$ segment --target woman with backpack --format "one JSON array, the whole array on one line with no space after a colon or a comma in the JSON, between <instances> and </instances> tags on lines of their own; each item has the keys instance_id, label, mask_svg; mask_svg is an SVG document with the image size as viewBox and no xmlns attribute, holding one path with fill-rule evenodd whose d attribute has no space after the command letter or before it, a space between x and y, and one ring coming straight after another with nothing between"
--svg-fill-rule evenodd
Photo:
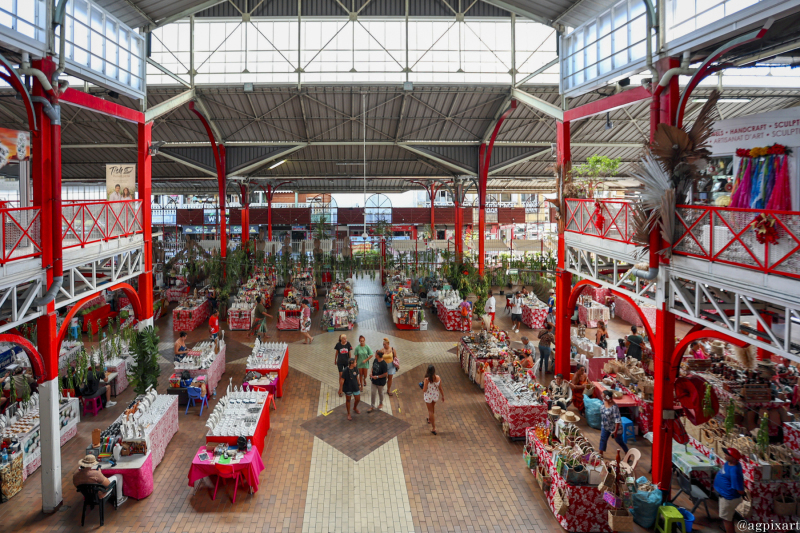
<instances>
[{"instance_id":1,"label":"woman with backpack","mask_svg":"<svg viewBox=\"0 0 800 533\"><path fill-rule=\"evenodd\" d=\"M394 396L391 388L392 384L393 376L400 367L396 352L394 348L390 346L390 342L388 338L383 338L383 348L376 351L375 354L376 358L382 358L387 363L388 369L388 377L387 388L388 396Z\"/></svg>"}]
</instances>

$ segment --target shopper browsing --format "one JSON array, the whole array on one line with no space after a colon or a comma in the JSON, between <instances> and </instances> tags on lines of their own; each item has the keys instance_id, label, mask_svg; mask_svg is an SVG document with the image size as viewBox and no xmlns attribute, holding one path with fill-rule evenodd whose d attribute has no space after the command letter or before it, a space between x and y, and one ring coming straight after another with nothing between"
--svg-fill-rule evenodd
<instances>
[{"instance_id":1,"label":"shopper browsing","mask_svg":"<svg viewBox=\"0 0 800 533\"><path fill-rule=\"evenodd\" d=\"M626 344L627 348L626 356L642 361L642 349L644 342L643 336L638 335L637 330L638 332L637 326L633 325L631 328L632 335L628 335Z\"/></svg>"},{"instance_id":2,"label":"shopper browsing","mask_svg":"<svg viewBox=\"0 0 800 533\"><path fill-rule=\"evenodd\" d=\"M511 314L512 324L512 330L519 334L519 329L521 325L522 319L522 304L523 300L520 291L517 291L515 295L511 300L512 308Z\"/></svg>"},{"instance_id":3,"label":"shopper browsing","mask_svg":"<svg viewBox=\"0 0 800 533\"><path fill-rule=\"evenodd\" d=\"M730 448L723 448L725 458L725 462L717 474L714 481L714 489L719 495L719 516L723 521L727 533L735 533L735 528L733 521L735 511L737 506L741 503L744 492L744 486L743 471L740 462L742 455L736 448L728 447Z\"/></svg>"},{"instance_id":4,"label":"shopper browsing","mask_svg":"<svg viewBox=\"0 0 800 533\"><path fill-rule=\"evenodd\" d=\"M434 365L429 365L423 383L423 398L426 404L428 411L428 417L426 421L431 425L431 434L437 435L435 419L435 405L438 400L445 401L440 377L436 374Z\"/></svg>"},{"instance_id":5,"label":"shopper browsing","mask_svg":"<svg viewBox=\"0 0 800 533\"><path fill-rule=\"evenodd\" d=\"M303 300L301 306L301 311L299 319L300 321L300 332L304 335L305 339L304 344L309 344L313 342L313 338L309 333L311 326L311 310L308 303L308 300Z\"/></svg>"},{"instance_id":6,"label":"shopper browsing","mask_svg":"<svg viewBox=\"0 0 800 533\"><path fill-rule=\"evenodd\" d=\"M367 411L369 413L375 410L376 395L379 397L379 403L377 409L383 409L384 393L384 388L386 384L388 375L388 365L382 358L376 357L372 364L371 379L372 383L371 394L371 408Z\"/></svg>"},{"instance_id":7,"label":"shopper browsing","mask_svg":"<svg viewBox=\"0 0 800 533\"><path fill-rule=\"evenodd\" d=\"M250 334L252 335L256 335L256 331L262 338L262 343L264 338L271 338L267 333L267 318L272 318L272 316L268 314L266 308L262 302L262 298L260 295L255 298L257 304L254 313L254 319Z\"/></svg>"},{"instance_id":8,"label":"shopper browsing","mask_svg":"<svg viewBox=\"0 0 800 533\"><path fill-rule=\"evenodd\" d=\"M607 328L605 323L601 320L597 322L596 339L596 344L601 347L605 349L607 348Z\"/></svg>"},{"instance_id":9,"label":"shopper browsing","mask_svg":"<svg viewBox=\"0 0 800 533\"><path fill-rule=\"evenodd\" d=\"M617 359L623 361L625 360L626 351L627 349L625 345L625 340L619 337L618 341L618 345L616 348Z\"/></svg>"},{"instance_id":10,"label":"shopper browsing","mask_svg":"<svg viewBox=\"0 0 800 533\"><path fill-rule=\"evenodd\" d=\"M580 415L584 415L585 406L584 405L584 392L589 381L584 366L578 365L577 369L571 380L570 385L572 392L573 404L578 410Z\"/></svg>"},{"instance_id":11,"label":"shopper browsing","mask_svg":"<svg viewBox=\"0 0 800 533\"><path fill-rule=\"evenodd\" d=\"M352 357L347 365L340 374L340 385L338 393L339 397L346 394L346 401L347 419L352 422L351 409L351 397L355 397L353 408L353 413L361 414L357 407L360 402L360 390L358 378L358 372L356 366L356 360Z\"/></svg>"},{"instance_id":12,"label":"shopper browsing","mask_svg":"<svg viewBox=\"0 0 800 533\"><path fill-rule=\"evenodd\" d=\"M551 353L551 347L555 340L554 334L552 332L553 326L547 322L545 325L545 329L538 334L542 374L546 373L549 365L549 361Z\"/></svg>"},{"instance_id":13,"label":"shopper browsing","mask_svg":"<svg viewBox=\"0 0 800 533\"><path fill-rule=\"evenodd\" d=\"M612 437L623 450L627 454L628 448L622 437L621 424L621 415L619 409L613 401L613 392L610 390L603 390L603 405L601 408L601 433L599 447L601 454L605 453L609 437Z\"/></svg>"},{"instance_id":14,"label":"shopper browsing","mask_svg":"<svg viewBox=\"0 0 800 533\"><path fill-rule=\"evenodd\" d=\"M209 330L212 340L216 340L218 337L220 329L219 322L219 313L218 309L214 309L209 320Z\"/></svg>"},{"instance_id":15,"label":"shopper browsing","mask_svg":"<svg viewBox=\"0 0 800 533\"><path fill-rule=\"evenodd\" d=\"M491 317L491 324L494 324L496 309L496 300L491 289L488 292L488 297L484 306L484 312Z\"/></svg>"},{"instance_id":16,"label":"shopper browsing","mask_svg":"<svg viewBox=\"0 0 800 533\"><path fill-rule=\"evenodd\" d=\"M359 338L359 343L355 348L354 353L357 363L357 367L359 371L359 380L363 391L363 385L365 387L369 369L370 361L373 355L372 349L366 345L366 339L362 334ZM381 396L381 402L382 400L382 394Z\"/></svg>"},{"instance_id":17,"label":"shopper browsing","mask_svg":"<svg viewBox=\"0 0 800 533\"><path fill-rule=\"evenodd\" d=\"M340 374L349 364L349 360L351 359L351 353L353 349L352 345L347 341L347 337L345 334L341 334L338 342L335 346L335 357L334 362Z\"/></svg>"},{"instance_id":18,"label":"shopper browsing","mask_svg":"<svg viewBox=\"0 0 800 533\"><path fill-rule=\"evenodd\" d=\"M388 364L388 373L387 392L388 396L394 396L391 388L392 384L393 376L399 368L399 364L396 352L394 348L390 346L390 342L388 338L383 338L383 347L375 353L376 357L381 357Z\"/></svg>"}]
</instances>

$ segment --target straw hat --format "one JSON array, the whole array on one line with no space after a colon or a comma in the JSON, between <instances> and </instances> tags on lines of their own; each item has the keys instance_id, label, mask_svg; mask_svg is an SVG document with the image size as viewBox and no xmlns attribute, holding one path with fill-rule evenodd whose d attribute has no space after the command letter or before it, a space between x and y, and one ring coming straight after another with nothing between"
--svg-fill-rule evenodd
<instances>
[{"instance_id":1,"label":"straw hat","mask_svg":"<svg viewBox=\"0 0 800 533\"><path fill-rule=\"evenodd\" d=\"M79 467L84 468L93 468L99 465L97 458L93 455L86 455L79 463Z\"/></svg>"},{"instance_id":2,"label":"straw hat","mask_svg":"<svg viewBox=\"0 0 800 533\"><path fill-rule=\"evenodd\" d=\"M548 413L548 415L560 417L562 415L563 411L561 407L556 405L554 405Z\"/></svg>"},{"instance_id":3,"label":"straw hat","mask_svg":"<svg viewBox=\"0 0 800 533\"><path fill-rule=\"evenodd\" d=\"M573 412L571 411L567 411L562 414L561 419L566 422L571 423L576 423L580 421L582 417L580 417Z\"/></svg>"},{"instance_id":4,"label":"straw hat","mask_svg":"<svg viewBox=\"0 0 800 533\"><path fill-rule=\"evenodd\" d=\"M619 399L623 397L625 395L620 391L615 391L617 390L613 391L613 398L615 399Z\"/></svg>"}]
</instances>

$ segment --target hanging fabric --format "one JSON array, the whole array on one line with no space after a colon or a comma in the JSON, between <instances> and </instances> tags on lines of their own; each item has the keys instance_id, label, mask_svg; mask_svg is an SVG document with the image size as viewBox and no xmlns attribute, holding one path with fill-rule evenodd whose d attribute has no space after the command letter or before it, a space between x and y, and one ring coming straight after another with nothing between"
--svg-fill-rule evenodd
<instances>
[{"instance_id":1,"label":"hanging fabric","mask_svg":"<svg viewBox=\"0 0 800 533\"><path fill-rule=\"evenodd\" d=\"M743 158L737 172L737 174L733 182L731 190L731 199L733 200L734 197L738 188L741 183L746 170L749 166L750 162L750 158Z\"/></svg>"},{"instance_id":2,"label":"hanging fabric","mask_svg":"<svg viewBox=\"0 0 800 533\"><path fill-rule=\"evenodd\" d=\"M757 165L757 170L754 174L752 182L752 187L750 193L750 202L746 207L757 209L763 208L765 199L764 198L764 192L763 185L766 178L765 175L768 165L767 164L767 160L760 158Z\"/></svg>"},{"instance_id":3,"label":"hanging fabric","mask_svg":"<svg viewBox=\"0 0 800 533\"><path fill-rule=\"evenodd\" d=\"M780 165L780 169L777 174L774 186L767 205L767 209L788 211L791 210L791 194L788 167L788 157L784 154Z\"/></svg>"},{"instance_id":4,"label":"hanging fabric","mask_svg":"<svg viewBox=\"0 0 800 533\"><path fill-rule=\"evenodd\" d=\"M736 208L745 208L749 206L751 183L754 168L757 163L753 160L748 158L745 163L746 167L741 181L732 197L731 207Z\"/></svg>"},{"instance_id":5,"label":"hanging fabric","mask_svg":"<svg viewBox=\"0 0 800 533\"><path fill-rule=\"evenodd\" d=\"M777 180L777 175L780 168L780 162L777 155L770 156L769 173L769 178L766 183L765 202L765 207L770 198Z\"/></svg>"}]
</instances>

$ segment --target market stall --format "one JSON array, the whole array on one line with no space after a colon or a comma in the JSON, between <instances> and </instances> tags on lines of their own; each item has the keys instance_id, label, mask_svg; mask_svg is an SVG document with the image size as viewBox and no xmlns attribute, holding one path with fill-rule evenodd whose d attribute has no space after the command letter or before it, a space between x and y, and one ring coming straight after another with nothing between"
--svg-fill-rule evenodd
<instances>
[{"instance_id":1,"label":"market stall","mask_svg":"<svg viewBox=\"0 0 800 533\"><path fill-rule=\"evenodd\" d=\"M309 267L303 269L298 268L293 275L291 282L291 288L287 287L284 291L284 296L288 295L290 291L294 291L300 297L311 299L315 299L317 295L316 287L316 283L314 279L314 275L313 268Z\"/></svg>"},{"instance_id":2,"label":"market stall","mask_svg":"<svg viewBox=\"0 0 800 533\"><path fill-rule=\"evenodd\" d=\"M279 398L283 397L285 382L288 376L289 360L288 345L284 343L261 343L257 338L253 350L247 361L245 373L256 372L262 375L277 374L276 396Z\"/></svg>"},{"instance_id":3,"label":"market stall","mask_svg":"<svg viewBox=\"0 0 800 533\"><path fill-rule=\"evenodd\" d=\"M277 330L300 330L300 326L301 304L303 299L297 291L292 290L283 298L278 313Z\"/></svg>"},{"instance_id":4,"label":"market stall","mask_svg":"<svg viewBox=\"0 0 800 533\"><path fill-rule=\"evenodd\" d=\"M622 298L618 298L614 297L615 315L618 318L630 324L639 327L644 326L641 316L634 305ZM654 329L656 324L656 307L648 304L641 303L637 305L641 312L645 317L649 326Z\"/></svg>"},{"instance_id":5,"label":"market stall","mask_svg":"<svg viewBox=\"0 0 800 533\"><path fill-rule=\"evenodd\" d=\"M61 345L59 357L59 369L61 370L65 369L70 365L71 361L76 360L80 351L83 346L83 342L72 340L64 340Z\"/></svg>"},{"instance_id":6,"label":"market stall","mask_svg":"<svg viewBox=\"0 0 800 533\"><path fill-rule=\"evenodd\" d=\"M498 374L485 373L483 379L486 400L494 415L500 417L504 433L511 438L525 438L527 428L545 424L547 420L547 405L540 400L540 395L543 390L539 384L529 378L513 380L510 373Z\"/></svg>"},{"instance_id":7,"label":"market stall","mask_svg":"<svg viewBox=\"0 0 800 533\"><path fill-rule=\"evenodd\" d=\"M193 459L188 476L188 485L193 488L200 479L211 476L218 476L220 471L219 466L227 467L234 472L240 473L252 493L257 492L259 487L259 475L265 468L259 450L255 447L245 451L238 450L230 457L225 457L225 452L217 453L217 448L205 445L199 448ZM207 459L203 459L204 452Z\"/></svg>"},{"instance_id":8,"label":"market stall","mask_svg":"<svg viewBox=\"0 0 800 533\"><path fill-rule=\"evenodd\" d=\"M590 328L596 328L599 321L607 323L610 318L610 309L606 306L592 300L590 296L586 295L579 296L578 308L579 312L579 319L580 323L585 325Z\"/></svg>"},{"instance_id":9,"label":"market stall","mask_svg":"<svg viewBox=\"0 0 800 533\"><path fill-rule=\"evenodd\" d=\"M216 392L216 388L226 369L226 342L222 339L217 343L210 341L203 341L198 343L187 352L182 360L174 363L174 374L181 377L186 371L192 379L206 376L202 381L206 388L206 393L209 397Z\"/></svg>"},{"instance_id":10,"label":"market stall","mask_svg":"<svg viewBox=\"0 0 800 533\"><path fill-rule=\"evenodd\" d=\"M136 499L142 499L152 494L154 486L153 472L162 460L169 443L178 430L178 400L176 396L158 394L151 389L146 395L141 395L104 431L98 435L98 441L92 443L92 453L98 456L101 463L107 463L113 459L117 464L103 467L103 473L108 477L119 473L123 478L123 494Z\"/></svg>"},{"instance_id":11,"label":"market stall","mask_svg":"<svg viewBox=\"0 0 800 533\"><path fill-rule=\"evenodd\" d=\"M41 432L39 414L39 393L33 393L28 402L10 406L6 411L4 416L0 417L0 436L9 446L18 445L23 454L22 471L22 481L26 479L41 466ZM80 408L78 398L60 398L59 406L60 447L77 435L77 426L80 419Z\"/></svg>"},{"instance_id":12,"label":"market stall","mask_svg":"<svg viewBox=\"0 0 800 533\"><path fill-rule=\"evenodd\" d=\"M472 305L461 298L457 291L451 290L440 290L435 301L437 316L444 325L446 330L451 331L470 331L472 327L473 313Z\"/></svg>"},{"instance_id":13,"label":"market stall","mask_svg":"<svg viewBox=\"0 0 800 533\"><path fill-rule=\"evenodd\" d=\"M183 286L181 287L177 287L166 289L164 292L164 298L169 302L179 302L183 300L189 296L190 290L188 286Z\"/></svg>"},{"instance_id":14,"label":"market stall","mask_svg":"<svg viewBox=\"0 0 800 533\"><path fill-rule=\"evenodd\" d=\"M355 324L358 314L358 305L352 290L352 281L348 279L345 283L335 283L329 290L323 308L321 323L321 328L328 331L339 330L351 330Z\"/></svg>"},{"instance_id":15,"label":"market stall","mask_svg":"<svg viewBox=\"0 0 800 533\"><path fill-rule=\"evenodd\" d=\"M411 290L401 289L398 293L392 295L391 308L393 322L398 329L405 330L412 330L421 329L421 324L425 321L425 317L420 298L409 291Z\"/></svg>"},{"instance_id":16,"label":"market stall","mask_svg":"<svg viewBox=\"0 0 800 533\"><path fill-rule=\"evenodd\" d=\"M267 401L268 393L255 390L248 391L236 390L229 385L227 394L218 402L210 416L207 425L210 429L206 435L206 444L217 444L236 445L239 437L245 437L261 455L263 451L264 441L270 426L270 418L269 405Z\"/></svg>"},{"instance_id":17,"label":"market stall","mask_svg":"<svg viewBox=\"0 0 800 533\"><path fill-rule=\"evenodd\" d=\"M207 321L210 315L210 303L205 297L182 300L178 306L173 311L173 331L183 331L187 332L192 331L200 326Z\"/></svg>"},{"instance_id":18,"label":"market stall","mask_svg":"<svg viewBox=\"0 0 800 533\"><path fill-rule=\"evenodd\" d=\"M256 305L256 298L261 295L263 304L268 310L271 305L275 287L273 277L262 273L257 274L241 287L236 296L228 308L227 313L227 322L231 330L242 330L246 331L251 329L252 325L253 312Z\"/></svg>"},{"instance_id":19,"label":"market stall","mask_svg":"<svg viewBox=\"0 0 800 533\"><path fill-rule=\"evenodd\" d=\"M458 347L458 355L462 368L472 381L477 383L484 389L484 372L497 373L505 369L504 363L511 355L506 333L493 328L492 332L483 331L479 332L474 332L467 336L462 337Z\"/></svg>"},{"instance_id":20,"label":"market stall","mask_svg":"<svg viewBox=\"0 0 800 533\"><path fill-rule=\"evenodd\" d=\"M546 303L541 301L535 295L531 295L523 298L522 307L522 322L529 327L533 329L543 329L548 313L548 307Z\"/></svg>"}]
</instances>

